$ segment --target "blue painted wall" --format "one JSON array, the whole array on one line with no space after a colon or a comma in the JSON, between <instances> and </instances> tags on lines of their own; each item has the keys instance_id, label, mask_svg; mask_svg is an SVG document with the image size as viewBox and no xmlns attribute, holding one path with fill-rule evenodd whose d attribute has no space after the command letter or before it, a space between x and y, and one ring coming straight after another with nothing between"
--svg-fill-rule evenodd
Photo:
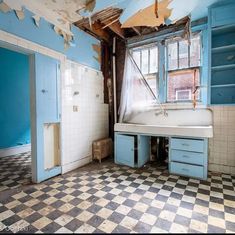
<instances>
[{"instance_id":1,"label":"blue painted wall","mask_svg":"<svg viewBox=\"0 0 235 235\"><path fill-rule=\"evenodd\" d=\"M100 44L99 40L98 40L91 36L74 26L72 26L72 31L74 35L74 41L75 47L71 47L65 51L64 46L64 39L60 36L56 34L54 30L54 26L46 21L42 18L40 21L40 27L36 26L32 18L33 14L27 10L25 10L25 17L22 21L18 19L14 11L11 11L7 13L0 12L0 29L7 32L18 36L36 43L59 52L64 54L70 59L76 62L92 67L92 68L100 70L100 65L94 57L97 57L97 53L92 49L92 44Z\"/></svg>"},{"instance_id":2,"label":"blue painted wall","mask_svg":"<svg viewBox=\"0 0 235 235\"><path fill-rule=\"evenodd\" d=\"M30 106L29 83L29 60L28 56L5 49L0 48L0 149L30 143Z\"/></svg>"}]
</instances>

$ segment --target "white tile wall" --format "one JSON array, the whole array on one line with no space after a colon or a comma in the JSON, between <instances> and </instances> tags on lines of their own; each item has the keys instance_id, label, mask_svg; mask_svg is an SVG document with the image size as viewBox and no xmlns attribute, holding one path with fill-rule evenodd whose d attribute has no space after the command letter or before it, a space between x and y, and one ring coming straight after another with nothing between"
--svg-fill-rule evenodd
<instances>
[{"instance_id":1,"label":"white tile wall","mask_svg":"<svg viewBox=\"0 0 235 235\"><path fill-rule=\"evenodd\" d=\"M92 142L98 139L108 137L109 132L108 127L109 124L108 119L108 105L103 102L104 99L103 94L103 80L102 73L87 67L70 61L66 61L65 68L65 75L62 84L62 142L63 160L62 164L65 172L87 163L83 158L87 158L89 163L92 158ZM74 112L73 108L75 105L78 112ZM81 162L81 164L77 163Z\"/></svg>"},{"instance_id":2,"label":"white tile wall","mask_svg":"<svg viewBox=\"0 0 235 235\"><path fill-rule=\"evenodd\" d=\"M209 140L209 170L214 171L235 174L235 106L214 106L209 108L211 108L213 112L213 119L214 137Z\"/></svg>"}]
</instances>

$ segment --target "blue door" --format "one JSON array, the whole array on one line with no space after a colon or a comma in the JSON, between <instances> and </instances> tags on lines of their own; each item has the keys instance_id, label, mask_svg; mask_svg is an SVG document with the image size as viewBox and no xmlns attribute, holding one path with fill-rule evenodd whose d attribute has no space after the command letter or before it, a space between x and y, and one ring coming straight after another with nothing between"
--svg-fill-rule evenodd
<instances>
[{"instance_id":1,"label":"blue door","mask_svg":"<svg viewBox=\"0 0 235 235\"><path fill-rule=\"evenodd\" d=\"M33 182L38 183L54 176L62 173L60 164L49 169L45 169L44 136L44 126L50 124L60 124L60 95L59 97L60 85L59 81L60 79L60 65L59 61L49 57L37 53L31 56L31 76L30 80L31 100L31 131L32 135L31 139L32 147L32 174Z\"/></svg>"},{"instance_id":2,"label":"blue door","mask_svg":"<svg viewBox=\"0 0 235 235\"><path fill-rule=\"evenodd\" d=\"M150 137L148 136L138 135L138 167L142 167L143 165L149 161L150 157Z\"/></svg>"},{"instance_id":3,"label":"blue door","mask_svg":"<svg viewBox=\"0 0 235 235\"><path fill-rule=\"evenodd\" d=\"M116 132L115 137L115 163L120 164L126 165L128 166L133 167L135 166L134 149L135 141L135 137L133 136L118 134Z\"/></svg>"}]
</instances>

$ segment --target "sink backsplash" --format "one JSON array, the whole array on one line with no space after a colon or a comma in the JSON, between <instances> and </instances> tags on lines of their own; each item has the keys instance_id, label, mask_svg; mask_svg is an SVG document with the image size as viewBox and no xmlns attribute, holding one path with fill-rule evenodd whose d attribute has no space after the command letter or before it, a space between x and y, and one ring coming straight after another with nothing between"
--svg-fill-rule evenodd
<instances>
[{"instance_id":1,"label":"sink backsplash","mask_svg":"<svg viewBox=\"0 0 235 235\"><path fill-rule=\"evenodd\" d=\"M166 115L165 115L158 109L154 110L151 110L142 112L134 113L130 116L128 120L125 121L128 123L133 123L149 125L155 125L182 126L205 126L212 125L213 121L213 115L211 110L209 109L194 109L196 110L190 109L172 109L166 110Z\"/></svg>"}]
</instances>

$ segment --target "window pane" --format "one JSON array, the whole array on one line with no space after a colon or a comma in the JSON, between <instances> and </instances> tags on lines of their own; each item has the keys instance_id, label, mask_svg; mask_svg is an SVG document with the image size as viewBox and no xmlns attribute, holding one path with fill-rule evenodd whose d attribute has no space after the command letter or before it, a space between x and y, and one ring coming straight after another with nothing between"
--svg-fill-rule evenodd
<instances>
[{"instance_id":1,"label":"window pane","mask_svg":"<svg viewBox=\"0 0 235 235\"><path fill-rule=\"evenodd\" d=\"M142 68L142 73L144 74L148 74L149 72L148 65L149 67L149 55L148 51L150 50L146 49L144 50L142 50L142 66L141 70Z\"/></svg>"},{"instance_id":2,"label":"window pane","mask_svg":"<svg viewBox=\"0 0 235 235\"><path fill-rule=\"evenodd\" d=\"M191 98L191 90L189 89L187 90L177 90L176 93L176 100L181 101L190 100Z\"/></svg>"},{"instance_id":3,"label":"window pane","mask_svg":"<svg viewBox=\"0 0 235 235\"><path fill-rule=\"evenodd\" d=\"M190 65L191 67L195 67L200 66L200 47L201 49L200 44L200 35L197 36L193 38L192 38L191 42L190 53Z\"/></svg>"},{"instance_id":4,"label":"window pane","mask_svg":"<svg viewBox=\"0 0 235 235\"><path fill-rule=\"evenodd\" d=\"M174 70L178 68L178 54L177 49L178 51L177 46L178 48L177 43L178 42L173 42L175 43L170 43L168 46L168 70Z\"/></svg>"},{"instance_id":5,"label":"window pane","mask_svg":"<svg viewBox=\"0 0 235 235\"><path fill-rule=\"evenodd\" d=\"M150 87L154 93L155 94L159 93L158 92L159 79L157 75L155 74L151 74L153 75L149 75L145 76L146 79Z\"/></svg>"},{"instance_id":6,"label":"window pane","mask_svg":"<svg viewBox=\"0 0 235 235\"><path fill-rule=\"evenodd\" d=\"M134 59L136 63L139 68L140 69L141 69L140 64L140 51L134 51L133 54L133 59Z\"/></svg>"},{"instance_id":7,"label":"window pane","mask_svg":"<svg viewBox=\"0 0 235 235\"><path fill-rule=\"evenodd\" d=\"M150 69L149 73L156 73L158 70L158 48L156 47L152 48L150 50Z\"/></svg>"},{"instance_id":8,"label":"window pane","mask_svg":"<svg viewBox=\"0 0 235 235\"><path fill-rule=\"evenodd\" d=\"M200 85L200 82L199 69L188 69L188 70L169 72L168 77L169 75L168 82L168 94L167 98L168 102L173 102L179 100L189 101L193 99L192 95L196 87ZM196 91L196 99L199 100L200 96L200 91Z\"/></svg>"},{"instance_id":9,"label":"window pane","mask_svg":"<svg viewBox=\"0 0 235 235\"><path fill-rule=\"evenodd\" d=\"M182 41L179 41L179 68L188 68L189 64L188 57L188 44L186 40Z\"/></svg>"}]
</instances>

